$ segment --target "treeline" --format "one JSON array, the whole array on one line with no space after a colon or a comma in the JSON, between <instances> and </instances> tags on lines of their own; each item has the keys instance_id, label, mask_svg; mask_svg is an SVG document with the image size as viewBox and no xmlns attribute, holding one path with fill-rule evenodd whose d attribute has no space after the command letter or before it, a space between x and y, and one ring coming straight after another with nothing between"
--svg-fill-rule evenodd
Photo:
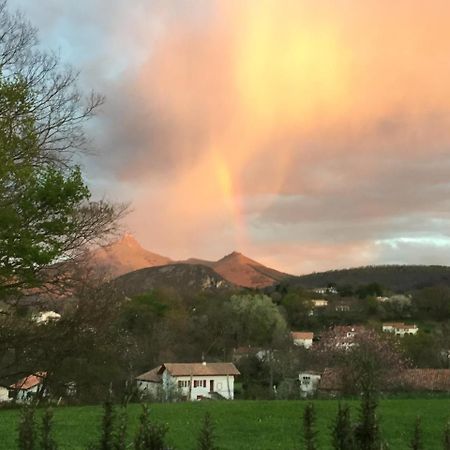
<instances>
[{"instance_id":1,"label":"treeline","mask_svg":"<svg viewBox=\"0 0 450 450\"><path fill-rule=\"evenodd\" d=\"M358 268L335 270L288 278L282 282L288 286L295 287L299 286L307 288L321 287L325 287L331 283L342 286L348 285L356 287L373 283L378 283L387 288L395 292L405 292L441 284L450 286L450 267L434 265L429 266L419 265L386 265L384 266L370 266Z\"/></svg>"}]
</instances>

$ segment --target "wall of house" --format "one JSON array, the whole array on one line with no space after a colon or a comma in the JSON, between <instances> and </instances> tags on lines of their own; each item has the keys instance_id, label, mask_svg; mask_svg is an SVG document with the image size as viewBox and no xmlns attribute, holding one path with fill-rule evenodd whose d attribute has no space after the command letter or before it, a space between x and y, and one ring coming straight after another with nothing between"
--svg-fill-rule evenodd
<instances>
[{"instance_id":1,"label":"wall of house","mask_svg":"<svg viewBox=\"0 0 450 450\"><path fill-rule=\"evenodd\" d=\"M150 381L137 380L137 388L138 390L140 395L144 397L149 397L154 399L158 399L160 397L161 393L162 385L161 383L149 382Z\"/></svg>"},{"instance_id":2,"label":"wall of house","mask_svg":"<svg viewBox=\"0 0 450 450\"><path fill-rule=\"evenodd\" d=\"M9 398L9 391L7 388L1 387L0 388L0 403L4 402L8 402L11 401L11 398Z\"/></svg>"},{"instance_id":3,"label":"wall of house","mask_svg":"<svg viewBox=\"0 0 450 450\"><path fill-rule=\"evenodd\" d=\"M163 374L163 385L165 392L170 392L177 389L181 395L187 399L193 400L197 400L202 397L211 398L210 386L210 382L214 380L214 387L213 391L227 399L234 399L234 376L228 376L224 375L220 376L188 376L172 377L166 370Z\"/></svg>"}]
</instances>

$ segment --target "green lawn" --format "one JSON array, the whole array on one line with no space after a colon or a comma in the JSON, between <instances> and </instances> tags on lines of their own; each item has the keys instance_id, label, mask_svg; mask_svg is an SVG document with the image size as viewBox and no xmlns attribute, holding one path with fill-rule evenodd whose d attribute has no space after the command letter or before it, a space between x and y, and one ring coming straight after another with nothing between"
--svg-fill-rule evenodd
<instances>
[{"instance_id":1,"label":"green lawn","mask_svg":"<svg viewBox=\"0 0 450 450\"><path fill-rule=\"evenodd\" d=\"M217 443L221 450L249 450L298 449L301 418L306 401L240 401L224 402L207 402L168 404L155 404L151 406L151 413L155 420L165 423L169 426L168 441L176 450L196 449L196 439L204 413L209 410L216 425ZM397 399L383 400L379 410L384 438L389 442L391 449L400 450L407 449L410 432L416 415L420 415L423 421L425 449L440 450L444 425L450 417L450 398L440 399ZM55 437L61 449L86 449L90 443L95 442L103 409L93 406L84 407L63 407L55 409ZM315 400L314 404L317 410L320 449L330 449L329 427L334 418L337 407L337 400ZM0 448L14 450L16 445L18 410L0 410ZM130 422L130 433L136 429L141 405L130 405L128 409ZM351 401L351 406L356 417L357 402Z\"/></svg>"}]
</instances>

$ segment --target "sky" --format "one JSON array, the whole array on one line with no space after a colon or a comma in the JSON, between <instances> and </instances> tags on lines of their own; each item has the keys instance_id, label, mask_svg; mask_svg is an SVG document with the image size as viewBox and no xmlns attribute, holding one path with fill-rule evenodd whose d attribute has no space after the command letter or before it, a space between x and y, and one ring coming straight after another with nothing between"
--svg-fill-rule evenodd
<instances>
[{"instance_id":1,"label":"sky","mask_svg":"<svg viewBox=\"0 0 450 450\"><path fill-rule=\"evenodd\" d=\"M80 70L81 87L102 92L107 100L98 117L88 126L94 152L82 161L89 185L97 197L130 202L132 210L124 225L147 249L177 259L192 257L215 259L236 250L270 266L294 274L374 264L450 264L450 36L448 0L314 0L38 0L9 0L10 8L20 8L39 29L42 46L59 51L63 59Z\"/></svg>"}]
</instances>

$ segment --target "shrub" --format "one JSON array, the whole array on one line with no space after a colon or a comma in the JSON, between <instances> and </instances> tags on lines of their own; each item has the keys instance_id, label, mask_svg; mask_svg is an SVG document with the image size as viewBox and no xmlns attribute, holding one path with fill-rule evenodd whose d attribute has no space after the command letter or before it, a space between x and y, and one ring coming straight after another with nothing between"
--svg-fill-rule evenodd
<instances>
[{"instance_id":1,"label":"shrub","mask_svg":"<svg viewBox=\"0 0 450 450\"><path fill-rule=\"evenodd\" d=\"M143 409L140 418L139 428L135 437L134 446L135 450L166 450L165 440L165 436L168 430L166 426L162 424L155 424L150 421L148 406L143 404Z\"/></svg>"},{"instance_id":2,"label":"shrub","mask_svg":"<svg viewBox=\"0 0 450 450\"><path fill-rule=\"evenodd\" d=\"M339 402L337 415L334 423L332 429L332 433L333 449L338 450L354 450L354 441L353 430L351 422L351 418L350 409L348 405L343 406Z\"/></svg>"},{"instance_id":3,"label":"shrub","mask_svg":"<svg viewBox=\"0 0 450 450\"><path fill-rule=\"evenodd\" d=\"M414 426L413 430L413 434L409 447L412 450L423 450L422 433L421 425L421 421L420 417L417 417Z\"/></svg>"},{"instance_id":4,"label":"shrub","mask_svg":"<svg viewBox=\"0 0 450 450\"><path fill-rule=\"evenodd\" d=\"M303 439L306 450L317 450L316 438L317 432L315 429L315 414L314 405L310 402L306 407L304 412L303 419Z\"/></svg>"},{"instance_id":5,"label":"shrub","mask_svg":"<svg viewBox=\"0 0 450 450\"><path fill-rule=\"evenodd\" d=\"M41 433L41 450L57 450L58 447L52 435L53 421L52 423L53 417L53 413L51 409L47 408L42 418Z\"/></svg>"},{"instance_id":6,"label":"shrub","mask_svg":"<svg viewBox=\"0 0 450 450\"><path fill-rule=\"evenodd\" d=\"M33 406L26 406L21 409L18 431L18 450L33 450L35 447L35 422L34 415L35 411Z\"/></svg>"},{"instance_id":7,"label":"shrub","mask_svg":"<svg viewBox=\"0 0 450 450\"><path fill-rule=\"evenodd\" d=\"M204 417L203 421L203 425L200 432L198 439L198 450L218 450L218 447L215 446L214 427L210 414L207 412Z\"/></svg>"}]
</instances>

